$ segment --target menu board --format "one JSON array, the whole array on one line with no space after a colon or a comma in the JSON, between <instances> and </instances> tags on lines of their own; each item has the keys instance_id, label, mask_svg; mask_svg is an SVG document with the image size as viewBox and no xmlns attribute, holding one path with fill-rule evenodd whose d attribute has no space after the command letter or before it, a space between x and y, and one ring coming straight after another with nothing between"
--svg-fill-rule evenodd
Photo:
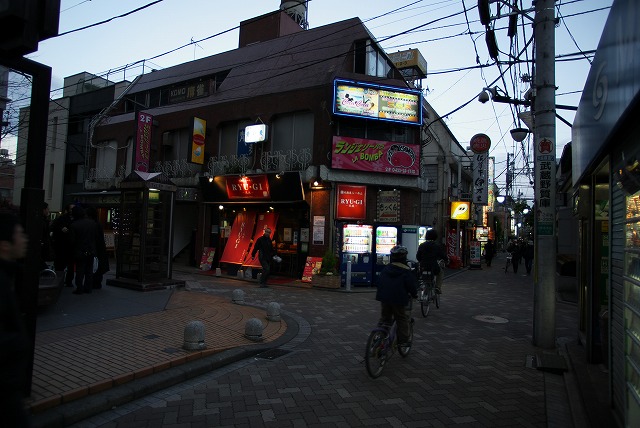
<instances>
[{"instance_id":1,"label":"menu board","mask_svg":"<svg viewBox=\"0 0 640 428\"><path fill-rule=\"evenodd\" d=\"M321 268L322 262L322 257L317 257L307 256L305 264L301 281L307 283L312 281L312 276L319 273Z\"/></svg>"}]
</instances>

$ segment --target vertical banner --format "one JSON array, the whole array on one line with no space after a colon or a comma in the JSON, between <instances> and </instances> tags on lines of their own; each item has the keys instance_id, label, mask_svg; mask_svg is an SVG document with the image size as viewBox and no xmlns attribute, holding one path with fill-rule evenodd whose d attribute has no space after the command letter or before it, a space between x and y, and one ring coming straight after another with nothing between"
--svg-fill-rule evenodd
<instances>
[{"instance_id":1,"label":"vertical banner","mask_svg":"<svg viewBox=\"0 0 640 428\"><path fill-rule=\"evenodd\" d=\"M400 222L400 191L396 190L390 191L379 191L377 201L377 221L383 223L396 222Z\"/></svg>"},{"instance_id":2,"label":"vertical banner","mask_svg":"<svg viewBox=\"0 0 640 428\"><path fill-rule=\"evenodd\" d=\"M206 120L194 116L193 120L192 141L190 147L190 154L188 158L190 163L200 164L200 165L204 164L204 152L206 129Z\"/></svg>"},{"instance_id":3,"label":"vertical banner","mask_svg":"<svg viewBox=\"0 0 640 428\"><path fill-rule=\"evenodd\" d=\"M142 172L150 172L150 154L153 120L153 116L139 111L137 121L137 128L136 143L134 165L134 170Z\"/></svg>"},{"instance_id":4,"label":"vertical banner","mask_svg":"<svg viewBox=\"0 0 640 428\"><path fill-rule=\"evenodd\" d=\"M535 188L538 201L536 204L536 209L538 216L536 226L536 232L538 236L554 236L555 210L555 204L552 204L552 197L555 197L555 178L556 172L555 153L555 145L553 141L548 138L542 138L537 141L536 148Z\"/></svg>"},{"instance_id":5,"label":"vertical banner","mask_svg":"<svg viewBox=\"0 0 640 428\"><path fill-rule=\"evenodd\" d=\"M478 153L474 154L473 161L473 203L477 205L488 205L488 152L483 153Z\"/></svg>"},{"instance_id":6,"label":"vertical banner","mask_svg":"<svg viewBox=\"0 0 640 428\"><path fill-rule=\"evenodd\" d=\"M256 217L256 212L239 212L232 226L228 241L225 246L220 262L242 264L247 254Z\"/></svg>"},{"instance_id":7,"label":"vertical banner","mask_svg":"<svg viewBox=\"0 0 640 428\"><path fill-rule=\"evenodd\" d=\"M266 213L260 213L257 217L257 222L254 235L249 247L247 255L243 263L246 266L260 268L261 266L257 254L255 260L251 260L251 252L258 238L262 236L264 232L264 229L268 227L272 232L271 236L272 240L275 237L278 214L273 212Z\"/></svg>"}]
</instances>

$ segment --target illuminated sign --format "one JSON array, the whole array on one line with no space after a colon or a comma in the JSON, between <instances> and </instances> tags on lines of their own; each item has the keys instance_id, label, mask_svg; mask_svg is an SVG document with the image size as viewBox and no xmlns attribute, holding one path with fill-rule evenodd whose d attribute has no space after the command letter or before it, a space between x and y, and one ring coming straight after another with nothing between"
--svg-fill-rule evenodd
<instances>
[{"instance_id":1,"label":"illuminated sign","mask_svg":"<svg viewBox=\"0 0 640 428\"><path fill-rule=\"evenodd\" d=\"M420 152L420 146L415 144L409 144L363 139L333 136L331 167L335 169L341 169L362 171L395 174L418 176L420 172L419 164Z\"/></svg>"},{"instance_id":2,"label":"illuminated sign","mask_svg":"<svg viewBox=\"0 0 640 428\"><path fill-rule=\"evenodd\" d=\"M366 219L366 186L354 185L345 185L339 184L337 187L337 219Z\"/></svg>"},{"instance_id":3,"label":"illuminated sign","mask_svg":"<svg viewBox=\"0 0 640 428\"><path fill-rule=\"evenodd\" d=\"M422 125L421 104L421 92L408 89L375 85L357 82L334 80L334 89L333 113L337 115L368 118L401 123Z\"/></svg>"},{"instance_id":4,"label":"illuminated sign","mask_svg":"<svg viewBox=\"0 0 640 428\"><path fill-rule=\"evenodd\" d=\"M255 175L253 176L244 176L240 177L234 176L230 176L226 178L226 185L227 195L230 200L239 199L270 199L269 185L268 180L266 175Z\"/></svg>"},{"instance_id":5,"label":"illuminated sign","mask_svg":"<svg viewBox=\"0 0 640 428\"><path fill-rule=\"evenodd\" d=\"M190 153L189 160L192 163L200 164L200 165L204 164L204 150L206 130L206 120L200 118L194 117L193 123L192 140Z\"/></svg>"},{"instance_id":6,"label":"illuminated sign","mask_svg":"<svg viewBox=\"0 0 640 428\"><path fill-rule=\"evenodd\" d=\"M257 125L250 125L245 128L244 141L246 143L254 143L261 142L265 141L268 135L268 127L264 124L259 124Z\"/></svg>"},{"instance_id":7,"label":"illuminated sign","mask_svg":"<svg viewBox=\"0 0 640 428\"><path fill-rule=\"evenodd\" d=\"M453 201L451 204L451 213L450 218L453 220L469 220L470 216L470 202L464 201Z\"/></svg>"}]
</instances>

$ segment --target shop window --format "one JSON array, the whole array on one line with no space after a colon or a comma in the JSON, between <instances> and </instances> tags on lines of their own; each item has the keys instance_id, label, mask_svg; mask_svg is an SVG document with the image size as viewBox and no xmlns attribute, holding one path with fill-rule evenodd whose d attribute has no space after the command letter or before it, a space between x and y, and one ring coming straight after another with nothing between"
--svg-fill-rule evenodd
<instances>
[{"instance_id":1,"label":"shop window","mask_svg":"<svg viewBox=\"0 0 640 428\"><path fill-rule=\"evenodd\" d=\"M377 77L392 77L392 72L393 68L389 62L385 54L378 48L377 44L369 39L365 40L359 40L354 43L354 72L357 73Z\"/></svg>"},{"instance_id":2,"label":"shop window","mask_svg":"<svg viewBox=\"0 0 640 428\"><path fill-rule=\"evenodd\" d=\"M400 143L411 144L415 142L415 131L413 128L383 121L344 118L340 118L338 125L338 135L345 137L370 139L373 140L398 142Z\"/></svg>"},{"instance_id":3,"label":"shop window","mask_svg":"<svg viewBox=\"0 0 640 428\"><path fill-rule=\"evenodd\" d=\"M272 129L271 146L271 151L283 151L294 150L299 151L303 149L307 149L311 150L313 145L314 118L312 112L295 112L295 113L279 115L273 121Z\"/></svg>"}]
</instances>

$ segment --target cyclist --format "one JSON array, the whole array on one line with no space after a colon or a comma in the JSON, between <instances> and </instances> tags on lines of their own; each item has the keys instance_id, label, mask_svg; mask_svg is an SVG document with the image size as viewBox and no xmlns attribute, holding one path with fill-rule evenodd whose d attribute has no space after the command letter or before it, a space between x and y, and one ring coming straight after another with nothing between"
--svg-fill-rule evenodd
<instances>
[{"instance_id":1,"label":"cyclist","mask_svg":"<svg viewBox=\"0 0 640 428\"><path fill-rule=\"evenodd\" d=\"M436 293L441 294L442 292L442 285L444 273L441 268L439 261L443 261L448 264L448 258L444 246L437 242L437 233L433 228L426 231L425 241L418 248L416 256L417 261L419 262L422 273L429 271L436 277Z\"/></svg>"},{"instance_id":2,"label":"cyclist","mask_svg":"<svg viewBox=\"0 0 640 428\"><path fill-rule=\"evenodd\" d=\"M396 245L390 250L390 262L381 272L377 287L376 300L381 301L381 315L379 325L391 325L394 319L396 319L398 335L398 345L402 344L409 345L410 329L410 315L405 308L410 302L409 297L417 298L418 281L407 262L407 247Z\"/></svg>"}]
</instances>

